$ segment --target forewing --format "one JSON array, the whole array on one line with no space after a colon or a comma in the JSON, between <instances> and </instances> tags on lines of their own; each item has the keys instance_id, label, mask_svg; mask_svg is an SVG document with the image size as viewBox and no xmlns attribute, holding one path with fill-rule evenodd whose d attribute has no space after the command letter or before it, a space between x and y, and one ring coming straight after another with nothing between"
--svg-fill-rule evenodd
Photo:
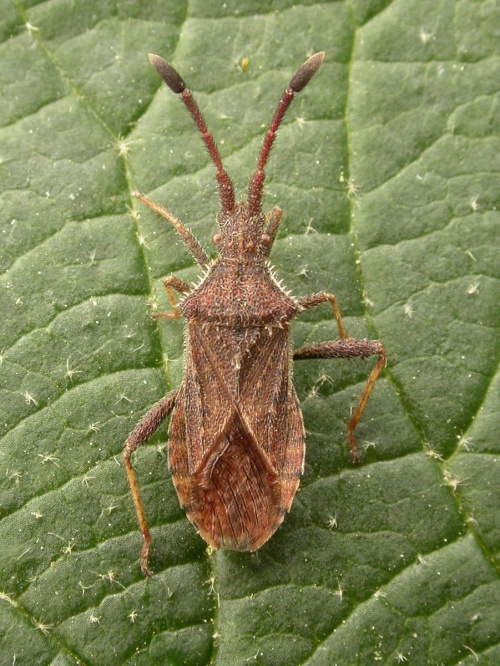
<instances>
[{"instance_id":1,"label":"forewing","mask_svg":"<svg viewBox=\"0 0 500 666\"><path fill-rule=\"evenodd\" d=\"M252 327L243 329L216 326L190 331L185 380L170 427L170 465L181 502L190 518L205 539L216 547L239 550L255 550L273 534L291 504L302 471L304 451L304 433L301 415L291 381L291 353L288 329Z\"/></svg>"},{"instance_id":2,"label":"forewing","mask_svg":"<svg viewBox=\"0 0 500 666\"><path fill-rule=\"evenodd\" d=\"M252 353L245 357L240 374L240 406L246 421L280 477L291 475L296 478L302 473L304 432L302 417L292 381L292 358L290 333L288 328L274 328L270 330L262 329L254 343Z\"/></svg>"}]
</instances>

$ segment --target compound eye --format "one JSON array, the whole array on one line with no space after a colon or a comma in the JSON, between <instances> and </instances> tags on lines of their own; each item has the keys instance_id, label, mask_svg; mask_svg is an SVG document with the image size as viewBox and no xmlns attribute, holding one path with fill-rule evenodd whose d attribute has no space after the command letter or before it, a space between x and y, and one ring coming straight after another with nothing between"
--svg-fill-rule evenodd
<instances>
[{"instance_id":1,"label":"compound eye","mask_svg":"<svg viewBox=\"0 0 500 666\"><path fill-rule=\"evenodd\" d=\"M266 233L263 233L261 236L261 240L264 245L269 245L271 241L271 240L270 236Z\"/></svg>"},{"instance_id":2,"label":"compound eye","mask_svg":"<svg viewBox=\"0 0 500 666\"><path fill-rule=\"evenodd\" d=\"M218 233L215 233L212 237L212 242L217 246L218 244L219 246L222 241L222 234Z\"/></svg>"}]
</instances>

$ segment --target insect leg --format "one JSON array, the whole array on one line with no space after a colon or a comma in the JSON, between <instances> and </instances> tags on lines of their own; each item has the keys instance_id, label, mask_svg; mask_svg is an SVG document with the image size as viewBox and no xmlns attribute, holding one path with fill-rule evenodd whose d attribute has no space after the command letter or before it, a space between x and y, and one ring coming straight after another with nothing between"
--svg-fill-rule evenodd
<instances>
[{"instance_id":1,"label":"insect leg","mask_svg":"<svg viewBox=\"0 0 500 666\"><path fill-rule=\"evenodd\" d=\"M209 259L200 245L190 230L181 222L167 210L142 195L138 192L133 192L133 196L156 213L171 223L174 228L181 238L188 249L201 267L205 269L209 266Z\"/></svg>"},{"instance_id":2,"label":"insect leg","mask_svg":"<svg viewBox=\"0 0 500 666\"><path fill-rule=\"evenodd\" d=\"M332 294L324 292L320 292L315 294L299 299L299 304L303 309L307 309L315 307L327 301L331 303L334 315L339 331L339 336L341 340L349 339L343 322L342 315L335 296Z\"/></svg>"},{"instance_id":3,"label":"insect leg","mask_svg":"<svg viewBox=\"0 0 500 666\"><path fill-rule=\"evenodd\" d=\"M148 565L148 559L151 536L148 527L142 502L137 478L132 466L131 457L135 450L153 434L172 411L179 389L175 389L168 394L151 409L134 429L125 442L123 455L128 480L139 526L143 537L143 545L141 553L141 570L144 575L151 575Z\"/></svg>"},{"instance_id":4,"label":"insect leg","mask_svg":"<svg viewBox=\"0 0 500 666\"><path fill-rule=\"evenodd\" d=\"M338 341L324 342L319 344L300 348L293 353L293 360L335 358L367 358L373 356L380 357L369 376L358 404L348 424L348 439L354 462L360 462L354 431L362 415L375 383L387 362L387 355L382 345L378 341L347 339Z\"/></svg>"},{"instance_id":5,"label":"insect leg","mask_svg":"<svg viewBox=\"0 0 500 666\"><path fill-rule=\"evenodd\" d=\"M172 275L163 280L166 291L174 313L156 313L152 315L152 319L166 318L169 319L177 319L182 317L174 294L174 290L182 294L191 292L191 288L188 284L176 277Z\"/></svg>"}]
</instances>

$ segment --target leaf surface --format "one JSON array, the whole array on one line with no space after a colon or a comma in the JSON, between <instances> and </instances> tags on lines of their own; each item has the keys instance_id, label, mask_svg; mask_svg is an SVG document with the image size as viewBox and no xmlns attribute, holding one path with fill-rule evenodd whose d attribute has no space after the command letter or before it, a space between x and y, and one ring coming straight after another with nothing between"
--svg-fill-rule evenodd
<instances>
[{"instance_id":1,"label":"leaf surface","mask_svg":"<svg viewBox=\"0 0 500 666\"><path fill-rule=\"evenodd\" d=\"M67 664L147 666L154 664L412 664L494 664L500 662L498 558L499 301L497 236L499 188L498 5L492 0L432 1L272 2L49 2L35 4L3 2L0 14L0 181L1 185L0 288L0 664ZM271 258L278 274L297 297L323 290L336 294L351 337L379 339L388 350L389 366L378 382L357 431L364 464L351 466L345 428L373 362L317 361L296 363L295 380L307 431L306 467L300 490L281 529L257 554L209 553L180 508L167 470L165 426L134 458L152 535L151 579L143 580L138 563L141 543L121 459L123 440L149 407L182 381L182 322L150 321L151 308L169 310L161 279L172 273L190 283L200 275L175 232L132 199L138 189L184 220L209 252L219 205L213 167L185 109L148 64L148 51L172 61L194 93L242 199L280 92L306 57L319 49L328 54L319 72L294 102L280 130L267 170L265 209L279 204L285 215ZM338 338L327 306L304 313L293 327L296 346Z\"/></svg>"}]
</instances>

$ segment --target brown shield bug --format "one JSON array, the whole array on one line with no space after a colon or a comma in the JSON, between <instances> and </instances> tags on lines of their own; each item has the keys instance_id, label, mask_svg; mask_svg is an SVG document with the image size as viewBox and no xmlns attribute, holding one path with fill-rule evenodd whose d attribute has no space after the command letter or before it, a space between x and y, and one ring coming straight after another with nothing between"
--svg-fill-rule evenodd
<instances>
[{"instance_id":1,"label":"brown shield bug","mask_svg":"<svg viewBox=\"0 0 500 666\"><path fill-rule=\"evenodd\" d=\"M354 461L359 461L354 432L376 380L386 364L386 354L380 342L348 338L335 296L322 292L295 299L276 280L267 260L283 213L277 206L264 215L261 206L266 164L278 129L292 98L307 85L324 60L323 51L310 57L296 72L281 98L263 144L256 171L250 181L247 202L235 202L233 185L221 162L219 152L196 103L177 71L160 57L150 54L150 61L169 88L181 98L195 122L215 166L222 211L217 216L219 230L212 239L217 251L217 258L211 261L188 228L170 213L138 193L133 196L171 223L204 273L196 288L171 275L164 282L173 310L168 314L158 314L153 317L186 319L184 382L155 405L130 434L124 449L125 466L143 542L140 568L147 575L150 535L131 458L134 451L149 438L172 411L169 433L169 465L181 506L202 537L214 548L241 551L256 551L273 535L291 506L304 467L305 431L298 401L292 382L292 360L378 356L348 426L348 438ZM290 322L303 311L330 302L340 339L292 350ZM177 303L174 291L182 296Z\"/></svg>"}]
</instances>

